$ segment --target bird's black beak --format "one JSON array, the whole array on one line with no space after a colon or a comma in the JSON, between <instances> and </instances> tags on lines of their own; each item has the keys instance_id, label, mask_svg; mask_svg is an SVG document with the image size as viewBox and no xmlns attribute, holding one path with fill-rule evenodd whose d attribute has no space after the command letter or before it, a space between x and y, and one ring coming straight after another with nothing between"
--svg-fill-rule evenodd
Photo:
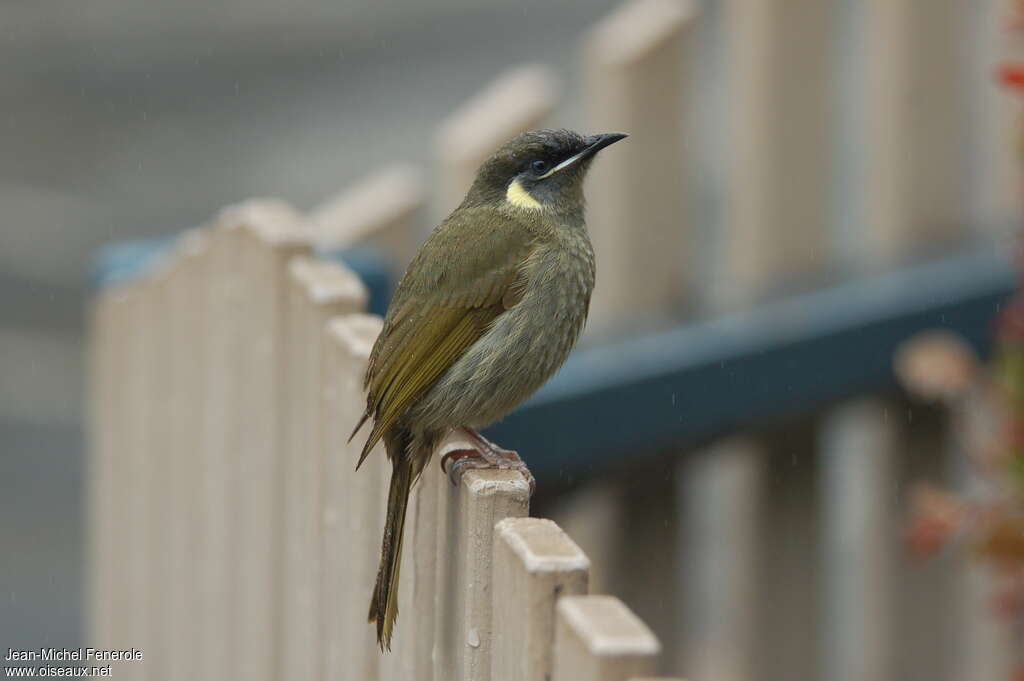
<instances>
[{"instance_id":1,"label":"bird's black beak","mask_svg":"<svg viewBox=\"0 0 1024 681\"><path fill-rule=\"evenodd\" d=\"M586 145L586 147L580 156L580 160L587 158L592 156L602 149L629 136L624 133L605 133L586 137L584 141Z\"/></svg>"},{"instance_id":2,"label":"bird's black beak","mask_svg":"<svg viewBox=\"0 0 1024 681\"><path fill-rule=\"evenodd\" d=\"M585 148L573 156L561 162L538 179L544 179L591 157L602 149L628 136L623 133L606 133L584 137Z\"/></svg>"},{"instance_id":3,"label":"bird's black beak","mask_svg":"<svg viewBox=\"0 0 1024 681\"><path fill-rule=\"evenodd\" d=\"M589 136L584 139L585 146L584 150L574 156L571 160L572 164L591 158L598 152L606 147L627 137L629 135L622 133L605 133Z\"/></svg>"}]
</instances>

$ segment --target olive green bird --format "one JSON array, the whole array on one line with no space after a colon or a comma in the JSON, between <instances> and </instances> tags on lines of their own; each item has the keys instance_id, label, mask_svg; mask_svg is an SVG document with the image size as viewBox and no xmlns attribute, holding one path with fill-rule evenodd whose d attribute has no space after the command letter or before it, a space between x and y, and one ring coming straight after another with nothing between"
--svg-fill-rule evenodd
<instances>
[{"instance_id":1,"label":"olive green bird","mask_svg":"<svg viewBox=\"0 0 1024 681\"><path fill-rule=\"evenodd\" d=\"M373 425L358 462L360 466L376 443L382 439L392 468L380 564L368 614L382 651L389 648L397 613L396 605L405 514L410 491L441 439L452 429L465 429L479 445L479 451L458 461L454 468L523 466L513 452L499 450L475 431L500 419L538 389L564 362L584 326L595 279L594 255L584 221L583 179L597 151L627 136L618 132L585 137L567 130L541 130L518 135L482 164L464 201L431 234L407 268L392 299L381 332L371 352L365 379L368 406L352 437L372 415Z\"/></svg>"}]
</instances>

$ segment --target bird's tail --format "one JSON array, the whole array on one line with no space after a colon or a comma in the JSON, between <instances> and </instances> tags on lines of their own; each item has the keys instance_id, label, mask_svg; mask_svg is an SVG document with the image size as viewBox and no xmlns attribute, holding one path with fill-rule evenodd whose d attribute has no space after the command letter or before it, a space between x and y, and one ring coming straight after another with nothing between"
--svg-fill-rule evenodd
<instances>
[{"instance_id":1,"label":"bird's tail","mask_svg":"<svg viewBox=\"0 0 1024 681\"><path fill-rule=\"evenodd\" d=\"M377 625L377 640L382 651L390 649L391 637L398 612L397 597L405 519L410 490L415 478L413 455L403 448L391 457L393 468L390 484L379 568L369 610L368 621Z\"/></svg>"}]
</instances>

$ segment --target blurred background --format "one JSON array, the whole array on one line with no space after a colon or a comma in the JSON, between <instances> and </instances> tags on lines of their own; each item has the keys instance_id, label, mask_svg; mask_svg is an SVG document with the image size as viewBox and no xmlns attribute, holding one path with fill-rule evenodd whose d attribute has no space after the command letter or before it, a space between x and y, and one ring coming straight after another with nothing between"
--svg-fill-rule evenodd
<instances>
[{"instance_id":1,"label":"blurred background","mask_svg":"<svg viewBox=\"0 0 1024 681\"><path fill-rule=\"evenodd\" d=\"M823 670L851 667L830 643L852 634L831 617L853 592L822 587L842 577L847 545L855 573L864 555L885 591L884 620L878 678L960 679L972 665L961 622L976 616L960 595L961 556L949 552L926 564L907 557L900 543L908 488L917 479L962 483L948 410L913 399L898 387L891 360L901 342L930 327L947 327L984 356L990 350L996 312L1014 286L1008 241L1018 219L1016 108L995 77L1013 44L1006 5L996 0L811 0L658 2L482 0L131 3L124 0L45 0L0 6L0 207L0 649L83 644L85 331L96 249L110 243L171 235L208 221L224 205L252 196L277 196L312 214L324 248L367 243L383 255L385 277L395 278L411 248L457 200L481 157L527 122L594 132L623 126L633 137L596 166L589 193L600 282L581 355L538 398L493 431L494 439L521 452L540 482L533 512L556 519L595 560L595 590L616 593L651 625L666 646L667 671L716 678L840 678ZM401 237L351 236L373 220L387 192L403 193ZM753 619L715 601L714 575L740 561L742 576L732 584L759 606ZM730 668L712 644L745 640L750 658ZM885 536L848 545L832 541L848 528L889 527ZM891 506L877 525L855 520L873 502ZM857 451L894 454L862 468ZM706 646L689 622L711 622ZM969 630L991 642L986 623Z\"/></svg>"}]
</instances>

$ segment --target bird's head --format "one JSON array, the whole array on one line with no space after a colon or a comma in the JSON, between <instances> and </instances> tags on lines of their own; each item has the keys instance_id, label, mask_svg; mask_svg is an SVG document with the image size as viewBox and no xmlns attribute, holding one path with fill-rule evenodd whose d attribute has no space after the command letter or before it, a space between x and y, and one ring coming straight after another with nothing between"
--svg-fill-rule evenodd
<instances>
[{"instance_id":1,"label":"bird's head","mask_svg":"<svg viewBox=\"0 0 1024 681\"><path fill-rule=\"evenodd\" d=\"M621 133L609 133L586 136L564 129L525 132L508 142L482 164L468 198L472 201L487 202L501 202L521 210L567 212L583 209L582 183L587 170L596 152L628 136Z\"/></svg>"}]
</instances>

